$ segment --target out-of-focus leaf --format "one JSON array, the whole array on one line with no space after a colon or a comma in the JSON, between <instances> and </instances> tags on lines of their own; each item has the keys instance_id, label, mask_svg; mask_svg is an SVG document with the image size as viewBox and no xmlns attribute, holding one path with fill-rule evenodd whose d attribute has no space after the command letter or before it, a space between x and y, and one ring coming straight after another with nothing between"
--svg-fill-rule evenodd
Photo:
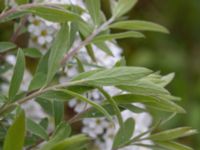
<instances>
[{"instance_id":1,"label":"out-of-focus leaf","mask_svg":"<svg viewBox=\"0 0 200 150\"><path fill-rule=\"evenodd\" d=\"M109 40L117 39L130 38L143 38L145 37L142 33L133 31L129 31L127 32L118 33L112 34L100 35L95 38L94 38L93 42L101 42Z\"/></svg>"},{"instance_id":2,"label":"out-of-focus leaf","mask_svg":"<svg viewBox=\"0 0 200 150\"><path fill-rule=\"evenodd\" d=\"M193 150L193 149L185 145L183 145L179 143L168 141L164 142L156 142L158 145L162 147L167 149L168 150Z\"/></svg>"},{"instance_id":3,"label":"out-of-focus leaf","mask_svg":"<svg viewBox=\"0 0 200 150\"><path fill-rule=\"evenodd\" d=\"M131 118L130 118L126 120L124 124L118 131L114 139L113 145L113 149L116 149L123 146L125 143L126 145L127 140L128 142L129 140L133 135L134 130L135 126L135 121Z\"/></svg>"},{"instance_id":4,"label":"out-of-focus leaf","mask_svg":"<svg viewBox=\"0 0 200 150\"><path fill-rule=\"evenodd\" d=\"M54 118L55 126L59 125L63 120L64 114L64 103L59 101L53 101L52 104L53 108L53 112Z\"/></svg>"},{"instance_id":5,"label":"out-of-focus leaf","mask_svg":"<svg viewBox=\"0 0 200 150\"><path fill-rule=\"evenodd\" d=\"M16 2L19 6L20 5L28 3L28 0L16 0Z\"/></svg>"},{"instance_id":6,"label":"out-of-focus leaf","mask_svg":"<svg viewBox=\"0 0 200 150\"><path fill-rule=\"evenodd\" d=\"M26 121L27 125L27 130L33 134L40 137L41 138L45 140L48 140L48 134L47 133L41 125L28 118L27 119Z\"/></svg>"},{"instance_id":7,"label":"out-of-focus leaf","mask_svg":"<svg viewBox=\"0 0 200 150\"><path fill-rule=\"evenodd\" d=\"M16 45L14 43L8 42L0 42L0 53L2 53L14 48L16 48Z\"/></svg>"},{"instance_id":8,"label":"out-of-focus leaf","mask_svg":"<svg viewBox=\"0 0 200 150\"><path fill-rule=\"evenodd\" d=\"M189 127L179 127L181 128L177 128L164 131L150 135L148 138L154 141L167 141L172 140L183 137L188 136L195 134L197 134L197 130L195 130Z\"/></svg>"},{"instance_id":9,"label":"out-of-focus leaf","mask_svg":"<svg viewBox=\"0 0 200 150\"><path fill-rule=\"evenodd\" d=\"M101 8L100 4L100 0L86 0L86 5L90 14L95 25L99 25L101 21L100 15L101 13L100 6Z\"/></svg>"},{"instance_id":10,"label":"out-of-focus leaf","mask_svg":"<svg viewBox=\"0 0 200 150\"><path fill-rule=\"evenodd\" d=\"M70 42L70 31L69 26L66 22L65 24L62 24L62 26L55 39L51 48L51 49L48 61L48 67L47 80L47 84L52 80L55 74L59 68L61 61L65 53L69 50Z\"/></svg>"},{"instance_id":11,"label":"out-of-focus leaf","mask_svg":"<svg viewBox=\"0 0 200 150\"><path fill-rule=\"evenodd\" d=\"M139 31L152 31L165 33L169 33L169 31L164 27L155 23L144 21L133 20L129 20L127 21L121 21L111 24L110 27L111 28L123 29Z\"/></svg>"},{"instance_id":12,"label":"out-of-focus leaf","mask_svg":"<svg viewBox=\"0 0 200 150\"><path fill-rule=\"evenodd\" d=\"M61 9L55 7L39 6L35 6L37 7L32 7L27 9L26 11L30 12L31 13L41 17L45 19L50 21L63 23L67 21L75 21L80 20L80 19L79 15L76 14L67 10Z\"/></svg>"},{"instance_id":13,"label":"out-of-focus leaf","mask_svg":"<svg viewBox=\"0 0 200 150\"><path fill-rule=\"evenodd\" d=\"M122 16L123 15L129 11L134 7L137 2L137 0L119 0L113 10L113 16L118 17Z\"/></svg>"},{"instance_id":14,"label":"out-of-focus leaf","mask_svg":"<svg viewBox=\"0 0 200 150\"><path fill-rule=\"evenodd\" d=\"M0 23L5 23L3 22L11 21L11 20L19 18L27 14L28 14L28 12L23 10L24 11L20 10L19 11L11 13L4 18L0 20Z\"/></svg>"},{"instance_id":15,"label":"out-of-focus leaf","mask_svg":"<svg viewBox=\"0 0 200 150\"><path fill-rule=\"evenodd\" d=\"M24 55L32 58L40 58L42 55L40 51L38 49L34 48L27 48L23 49L24 53Z\"/></svg>"},{"instance_id":16,"label":"out-of-focus leaf","mask_svg":"<svg viewBox=\"0 0 200 150\"><path fill-rule=\"evenodd\" d=\"M59 142L53 146L50 150L63 150L70 149L79 150L85 147L88 143L90 139L86 136L81 134L79 135L75 135L60 142Z\"/></svg>"},{"instance_id":17,"label":"out-of-focus leaf","mask_svg":"<svg viewBox=\"0 0 200 150\"><path fill-rule=\"evenodd\" d=\"M25 135L25 115L24 111L21 110L21 111L11 126L8 130L4 141L3 150L22 150L23 148L24 141Z\"/></svg>"},{"instance_id":18,"label":"out-of-focus leaf","mask_svg":"<svg viewBox=\"0 0 200 150\"><path fill-rule=\"evenodd\" d=\"M9 89L9 99L12 100L13 100L13 99L16 95L20 87L23 77L25 66L25 59L23 51L20 49L19 48L17 55L17 59L16 64L14 69L14 73L13 73Z\"/></svg>"}]
</instances>

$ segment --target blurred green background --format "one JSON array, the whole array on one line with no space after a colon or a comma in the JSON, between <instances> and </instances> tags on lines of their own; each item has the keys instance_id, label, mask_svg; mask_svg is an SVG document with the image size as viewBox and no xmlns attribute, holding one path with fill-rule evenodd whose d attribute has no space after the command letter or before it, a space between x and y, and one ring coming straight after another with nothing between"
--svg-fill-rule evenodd
<instances>
[{"instance_id":1,"label":"blurred green background","mask_svg":"<svg viewBox=\"0 0 200 150\"><path fill-rule=\"evenodd\" d=\"M200 0L140 0L136 6L127 16L130 19L146 20L155 22L166 26L172 32L168 35L164 35L159 33L146 33L146 39L132 39L120 40L119 43L124 49L124 54L127 60L127 64L130 65L142 66L150 68L154 70L160 70L164 74L175 72L176 76L172 83L167 87L173 94L182 98L182 100L179 104L183 106L187 111L187 115L179 115L173 119L166 125L162 128L168 128L182 126L192 126L200 131ZM12 23L0 25L0 41L4 40L8 40L12 32ZM186 139L182 139L181 142L191 145L196 150L200 150L200 134ZM102 6L105 12L109 15L108 6L108 0L102 0L103 5ZM2 7L3 0L0 0L0 7Z\"/></svg>"}]
</instances>

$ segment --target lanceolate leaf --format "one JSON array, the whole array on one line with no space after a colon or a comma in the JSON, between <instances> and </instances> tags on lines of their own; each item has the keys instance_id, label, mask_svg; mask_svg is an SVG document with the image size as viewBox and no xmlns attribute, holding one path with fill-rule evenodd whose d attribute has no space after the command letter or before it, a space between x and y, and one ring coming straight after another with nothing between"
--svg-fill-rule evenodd
<instances>
[{"instance_id":1,"label":"lanceolate leaf","mask_svg":"<svg viewBox=\"0 0 200 150\"><path fill-rule=\"evenodd\" d=\"M10 42L0 42L0 53L6 52L7 51L16 47L16 45Z\"/></svg>"},{"instance_id":2,"label":"lanceolate leaf","mask_svg":"<svg viewBox=\"0 0 200 150\"><path fill-rule=\"evenodd\" d=\"M119 0L117 4L116 3L116 7L114 7L113 12L113 16L118 17L122 16L123 15L132 9L137 2L137 0Z\"/></svg>"},{"instance_id":3,"label":"lanceolate leaf","mask_svg":"<svg viewBox=\"0 0 200 150\"><path fill-rule=\"evenodd\" d=\"M109 69L105 69L88 72L81 74L74 79L75 80L79 80L80 78L82 82L91 85L103 86L116 85L122 85L132 82L141 78L151 73L151 70L145 69L146 68L134 67L117 67L115 68Z\"/></svg>"},{"instance_id":4,"label":"lanceolate leaf","mask_svg":"<svg viewBox=\"0 0 200 150\"><path fill-rule=\"evenodd\" d=\"M3 150L22 150L23 148L25 133L25 116L24 111L21 111L11 126L8 130L4 141Z\"/></svg>"},{"instance_id":5,"label":"lanceolate leaf","mask_svg":"<svg viewBox=\"0 0 200 150\"><path fill-rule=\"evenodd\" d=\"M193 149L185 145L183 145L179 143L168 141L164 142L156 142L158 145L162 147L167 149L168 150L193 150Z\"/></svg>"},{"instance_id":6,"label":"lanceolate leaf","mask_svg":"<svg viewBox=\"0 0 200 150\"><path fill-rule=\"evenodd\" d=\"M126 32L111 34L102 35L95 37L97 38L94 38L93 42L101 42L109 40L117 39L130 38L144 38L145 36L143 34L139 32L129 31L130 32Z\"/></svg>"},{"instance_id":7,"label":"lanceolate leaf","mask_svg":"<svg viewBox=\"0 0 200 150\"><path fill-rule=\"evenodd\" d=\"M125 145L123 144L126 144L127 140L128 142L130 138L132 138L135 126L135 121L131 118L130 118L126 120L124 124L125 125L121 127L118 131L114 139L113 145L113 149L116 149Z\"/></svg>"},{"instance_id":8,"label":"lanceolate leaf","mask_svg":"<svg viewBox=\"0 0 200 150\"><path fill-rule=\"evenodd\" d=\"M163 131L159 133L156 133L148 137L150 139L156 141L167 141L172 140L183 137L188 136L195 134L197 134L197 130L192 129L189 127L182 127L178 128L172 129L164 131Z\"/></svg>"},{"instance_id":9,"label":"lanceolate leaf","mask_svg":"<svg viewBox=\"0 0 200 150\"><path fill-rule=\"evenodd\" d=\"M9 99L12 100L13 100L13 99L16 95L20 87L23 77L25 66L25 60L23 52L20 48L18 51L16 64L14 69L14 73L13 73L9 89Z\"/></svg>"},{"instance_id":10,"label":"lanceolate leaf","mask_svg":"<svg viewBox=\"0 0 200 150\"><path fill-rule=\"evenodd\" d=\"M99 25L101 20L100 16L101 12L100 7L100 0L86 0L86 4L90 14L93 20L95 25Z\"/></svg>"},{"instance_id":11,"label":"lanceolate leaf","mask_svg":"<svg viewBox=\"0 0 200 150\"><path fill-rule=\"evenodd\" d=\"M59 101L53 101L52 103L54 118L55 126L57 126L59 124L63 121L64 113L64 103Z\"/></svg>"},{"instance_id":12,"label":"lanceolate leaf","mask_svg":"<svg viewBox=\"0 0 200 150\"><path fill-rule=\"evenodd\" d=\"M40 60L35 73L32 80L31 81L30 86L29 84L29 89L30 91L38 89L44 86L47 78L48 66L48 62L50 51L48 51Z\"/></svg>"},{"instance_id":13,"label":"lanceolate leaf","mask_svg":"<svg viewBox=\"0 0 200 150\"><path fill-rule=\"evenodd\" d=\"M113 99L119 104L117 105L124 104L139 103L143 103L148 107L163 111L170 112L185 113L184 109L169 99L164 99L166 98L145 95L131 94L121 94L123 95L118 95L113 97Z\"/></svg>"},{"instance_id":14,"label":"lanceolate leaf","mask_svg":"<svg viewBox=\"0 0 200 150\"><path fill-rule=\"evenodd\" d=\"M27 130L33 134L40 137L41 138L45 140L48 140L48 134L47 133L41 125L37 123L30 119L25 120L27 121Z\"/></svg>"},{"instance_id":15,"label":"lanceolate leaf","mask_svg":"<svg viewBox=\"0 0 200 150\"><path fill-rule=\"evenodd\" d=\"M114 28L121 29L140 31L152 31L165 33L169 33L169 31L164 27L155 23L150 22L146 21L130 20L128 21L121 21L114 23L110 25L110 28Z\"/></svg>"},{"instance_id":16,"label":"lanceolate leaf","mask_svg":"<svg viewBox=\"0 0 200 150\"><path fill-rule=\"evenodd\" d=\"M47 80L47 84L52 80L55 74L59 68L61 61L65 53L69 50L70 42L70 35L69 26L66 22L65 24L62 24L62 26L56 37L54 42L51 48L50 55L48 61L48 67Z\"/></svg>"},{"instance_id":17,"label":"lanceolate leaf","mask_svg":"<svg viewBox=\"0 0 200 150\"><path fill-rule=\"evenodd\" d=\"M80 19L79 15L76 14L67 10L62 9L54 7L40 6L36 6L38 7L32 7L27 9L26 11L30 12L31 13L41 17L45 19L50 21L63 23L67 21L75 21L80 20Z\"/></svg>"}]
</instances>

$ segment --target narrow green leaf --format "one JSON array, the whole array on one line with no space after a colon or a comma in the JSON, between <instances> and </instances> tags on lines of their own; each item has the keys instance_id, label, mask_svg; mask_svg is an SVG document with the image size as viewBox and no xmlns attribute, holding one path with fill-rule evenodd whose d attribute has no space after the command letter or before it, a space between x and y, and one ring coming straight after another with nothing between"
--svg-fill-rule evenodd
<instances>
[{"instance_id":1,"label":"narrow green leaf","mask_svg":"<svg viewBox=\"0 0 200 150\"><path fill-rule=\"evenodd\" d=\"M48 140L48 134L47 133L44 129L40 124L36 123L32 120L28 118L27 119L26 121L27 125L27 130L33 134L45 140Z\"/></svg>"},{"instance_id":2,"label":"narrow green leaf","mask_svg":"<svg viewBox=\"0 0 200 150\"><path fill-rule=\"evenodd\" d=\"M137 67L114 67L116 68L108 69L104 69L91 72L88 73L91 75L89 75L85 73L81 74L76 77L76 80L80 78L80 76L83 76L83 74L85 78L82 78L83 82L88 84L91 85L103 86L107 86L112 85L110 86L117 85L123 85L137 80L142 78L151 73L151 70L145 69L147 68Z\"/></svg>"},{"instance_id":3,"label":"narrow green leaf","mask_svg":"<svg viewBox=\"0 0 200 150\"><path fill-rule=\"evenodd\" d=\"M90 139L84 135L80 134L81 135L75 135L69 138L67 138L64 140L54 145L50 150L66 150L68 149L79 150L85 147L86 145L87 144L88 144Z\"/></svg>"},{"instance_id":4,"label":"narrow green leaf","mask_svg":"<svg viewBox=\"0 0 200 150\"><path fill-rule=\"evenodd\" d=\"M0 42L0 53L3 53L11 49L17 48L16 47L16 45L14 43L8 42Z\"/></svg>"},{"instance_id":5,"label":"narrow green leaf","mask_svg":"<svg viewBox=\"0 0 200 150\"><path fill-rule=\"evenodd\" d=\"M116 149L121 147L125 145L123 144L127 144L125 143L131 139L129 138L132 138L135 126L135 121L131 118L130 118L126 120L124 124L125 125L121 127L118 131L114 139L113 145L113 149Z\"/></svg>"},{"instance_id":6,"label":"narrow green leaf","mask_svg":"<svg viewBox=\"0 0 200 150\"><path fill-rule=\"evenodd\" d=\"M93 42L103 42L109 40L117 39L130 38L143 38L145 37L142 33L133 31L127 31L129 32L124 32L120 33L110 34L100 35L95 38L94 38Z\"/></svg>"},{"instance_id":7,"label":"narrow green leaf","mask_svg":"<svg viewBox=\"0 0 200 150\"><path fill-rule=\"evenodd\" d=\"M110 28L114 28L121 29L141 31L152 31L165 33L169 33L169 31L164 27L155 23L150 22L146 21L130 20L126 21L121 21L114 23L110 25Z\"/></svg>"},{"instance_id":8,"label":"narrow green leaf","mask_svg":"<svg viewBox=\"0 0 200 150\"><path fill-rule=\"evenodd\" d=\"M31 13L41 17L47 20L54 22L58 22L63 23L67 21L75 21L80 20L80 19L79 15L74 13L67 10L61 9L63 8L55 7L39 6L35 6L37 7L32 7L27 9L26 11L30 12Z\"/></svg>"},{"instance_id":9,"label":"narrow green leaf","mask_svg":"<svg viewBox=\"0 0 200 150\"><path fill-rule=\"evenodd\" d=\"M150 96L146 95L132 94L121 94L123 95L118 95L113 97L114 100L119 104L125 104L138 103L143 103L148 107L163 111L170 112L185 113L184 109L172 101L169 100L162 97L157 97L149 95Z\"/></svg>"},{"instance_id":10,"label":"narrow green leaf","mask_svg":"<svg viewBox=\"0 0 200 150\"><path fill-rule=\"evenodd\" d=\"M25 135L25 115L24 111L21 111L11 126L8 130L4 141L3 150L22 150L23 148L24 141Z\"/></svg>"},{"instance_id":11,"label":"narrow green leaf","mask_svg":"<svg viewBox=\"0 0 200 150\"><path fill-rule=\"evenodd\" d=\"M149 136L148 138L154 141L167 141L172 140L183 137L188 136L195 134L197 134L197 130L192 129L189 127L179 127L181 128L177 128L164 131L157 133L154 134Z\"/></svg>"},{"instance_id":12,"label":"narrow green leaf","mask_svg":"<svg viewBox=\"0 0 200 150\"><path fill-rule=\"evenodd\" d=\"M86 5L90 14L95 25L99 25L101 21L100 15L101 13L100 6L101 8L100 4L100 0L86 0Z\"/></svg>"},{"instance_id":13,"label":"narrow green leaf","mask_svg":"<svg viewBox=\"0 0 200 150\"><path fill-rule=\"evenodd\" d=\"M16 95L19 90L21 83L23 79L23 77L25 66L25 58L22 50L20 49L19 48L17 55L17 59L16 64L14 69L14 73L13 73L9 89L9 99L12 100L13 100L13 99Z\"/></svg>"},{"instance_id":14,"label":"narrow green leaf","mask_svg":"<svg viewBox=\"0 0 200 150\"><path fill-rule=\"evenodd\" d=\"M119 17L125 14L131 10L135 5L137 2L137 0L119 0L117 4L116 3L116 7L114 7L113 12L113 16L118 17Z\"/></svg>"},{"instance_id":15,"label":"narrow green leaf","mask_svg":"<svg viewBox=\"0 0 200 150\"><path fill-rule=\"evenodd\" d=\"M64 114L64 103L59 101L54 101L52 102L53 112L54 118L55 126L59 125L63 120Z\"/></svg>"},{"instance_id":16,"label":"narrow green leaf","mask_svg":"<svg viewBox=\"0 0 200 150\"><path fill-rule=\"evenodd\" d=\"M32 58L38 58L42 57L42 55L40 51L38 49L34 48L25 48L24 50L23 48L24 54L24 55Z\"/></svg>"},{"instance_id":17,"label":"narrow green leaf","mask_svg":"<svg viewBox=\"0 0 200 150\"><path fill-rule=\"evenodd\" d=\"M29 86L29 91L36 90L43 87L45 85L47 77L48 67L48 62L50 51L49 51L43 56L42 56L40 60L35 73L32 80L31 81L30 85Z\"/></svg>"},{"instance_id":18,"label":"narrow green leaf","mask_svg":"<svg viewBox=\"0 0 200 150\"><path fill-rule=\"evenodd\" d=\"M75 57L77 64L77 68L80 73L85 71L84 66L81 61L78 57Z\"/></svg>"},{"instance_id":19,"label":"narrow green leaf","mask_svg":"<svg viewBox=\"0 0 200 150\"><path fill-rule=\"evenodd\" d=\"M38 72L40 73L35 74L32 80L31 81L30 85L29 86L29 91L31 91L36 90L40 88L45 84L46 78L46 74L42 73Z\"/></svg>"},{"instance_id":20,"label":"narrow green leaf","mask_svg":"<svg viewBox=\"0 0 200 150\"><path fill-rule=\"evenodd\" d=\"M179 143L168 141L166 142L156 142L158 145L164 148L167 148L167 150L193 150L193 149L185 145L183 145Z\"/></svg>"},{"instance_id":21,"label":"narrow green leaf","mask_svg":"<svg viewBox=\"0 0 200 150\"><path fill-rule=\"evenodd\" d=\"M49 150L55 145L59 142L67 138L71 133L71 127L65 122L61 122L56 128L56 129L52 135L49 141L45 144L44 144L40 150Z\"/></svg>"},{"instance_id":22,"label":"narrow green leaf","mask_svg":"<svg viewBox=\"0 0 200 150\"><path fill-rule=\"evenodd\" d=\"M80 100L89 104L98 110L103 114L110 120L112 120L112 119L108 112L100 105L86 98L79 94L72 91L66 90L58 90L61 91L66 92L68 94L73 96L74 97L78 98Z\"/></svg>"},{"instance_id":23,"label":"narrow green leaf","mask_svg":"<svg viewBox=\"0 0 200 150\"><path fill-rule=\"evenodd\" d=\"M55 40L51 48L50 54L48 62L48 67L47 80L47 84L51 81L59 68L61 61L65 53L69 50L70 42L70 35L69 26L66 22L65 24L63 24L55 39Z\"/></svg>"}]
</instances>

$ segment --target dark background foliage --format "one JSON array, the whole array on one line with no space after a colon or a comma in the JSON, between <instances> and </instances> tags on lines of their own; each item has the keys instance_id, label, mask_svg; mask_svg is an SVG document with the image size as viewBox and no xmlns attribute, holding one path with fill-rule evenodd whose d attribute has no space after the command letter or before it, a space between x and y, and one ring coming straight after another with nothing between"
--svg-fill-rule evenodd
<instances>
[{"instance_id":1,"label":"dark background foliage","mask_svg":"<svg viewBox=\"0 0 200 150\"><path fill-rule=\"evenodd\" d=\"M196 129L200 130L200 15L200 0L139 0L137 6L126 16L130 19L136 19L152 21L166 26L171 32L169 35L165 35L158 33L146 33L146 39L128 39L119 41L120 45L125 49L124 53L128 65L134 65L147 67L156 70L160 70L164 74L171 72L175 72L176 76L172 84L168 87L173 94L182 98L181 104L187 111L187 115L179 115L166 124L163 128L183 126L191 126ZM0 41L4 41L9 40L12 34L12 23L0 24ZM200 135L196 135L183 140L181 142L191 145L197 150L200 148ZM108 4L108 0L102 0L104 10L109 17ZM0 8L3 7L3 1L0 1ZM19 41L20 46L26 44L24 43ZM167 114L162 114L163 118ZM154 111L153 113L158 116Z\"/></svg>"}]
</instances>

